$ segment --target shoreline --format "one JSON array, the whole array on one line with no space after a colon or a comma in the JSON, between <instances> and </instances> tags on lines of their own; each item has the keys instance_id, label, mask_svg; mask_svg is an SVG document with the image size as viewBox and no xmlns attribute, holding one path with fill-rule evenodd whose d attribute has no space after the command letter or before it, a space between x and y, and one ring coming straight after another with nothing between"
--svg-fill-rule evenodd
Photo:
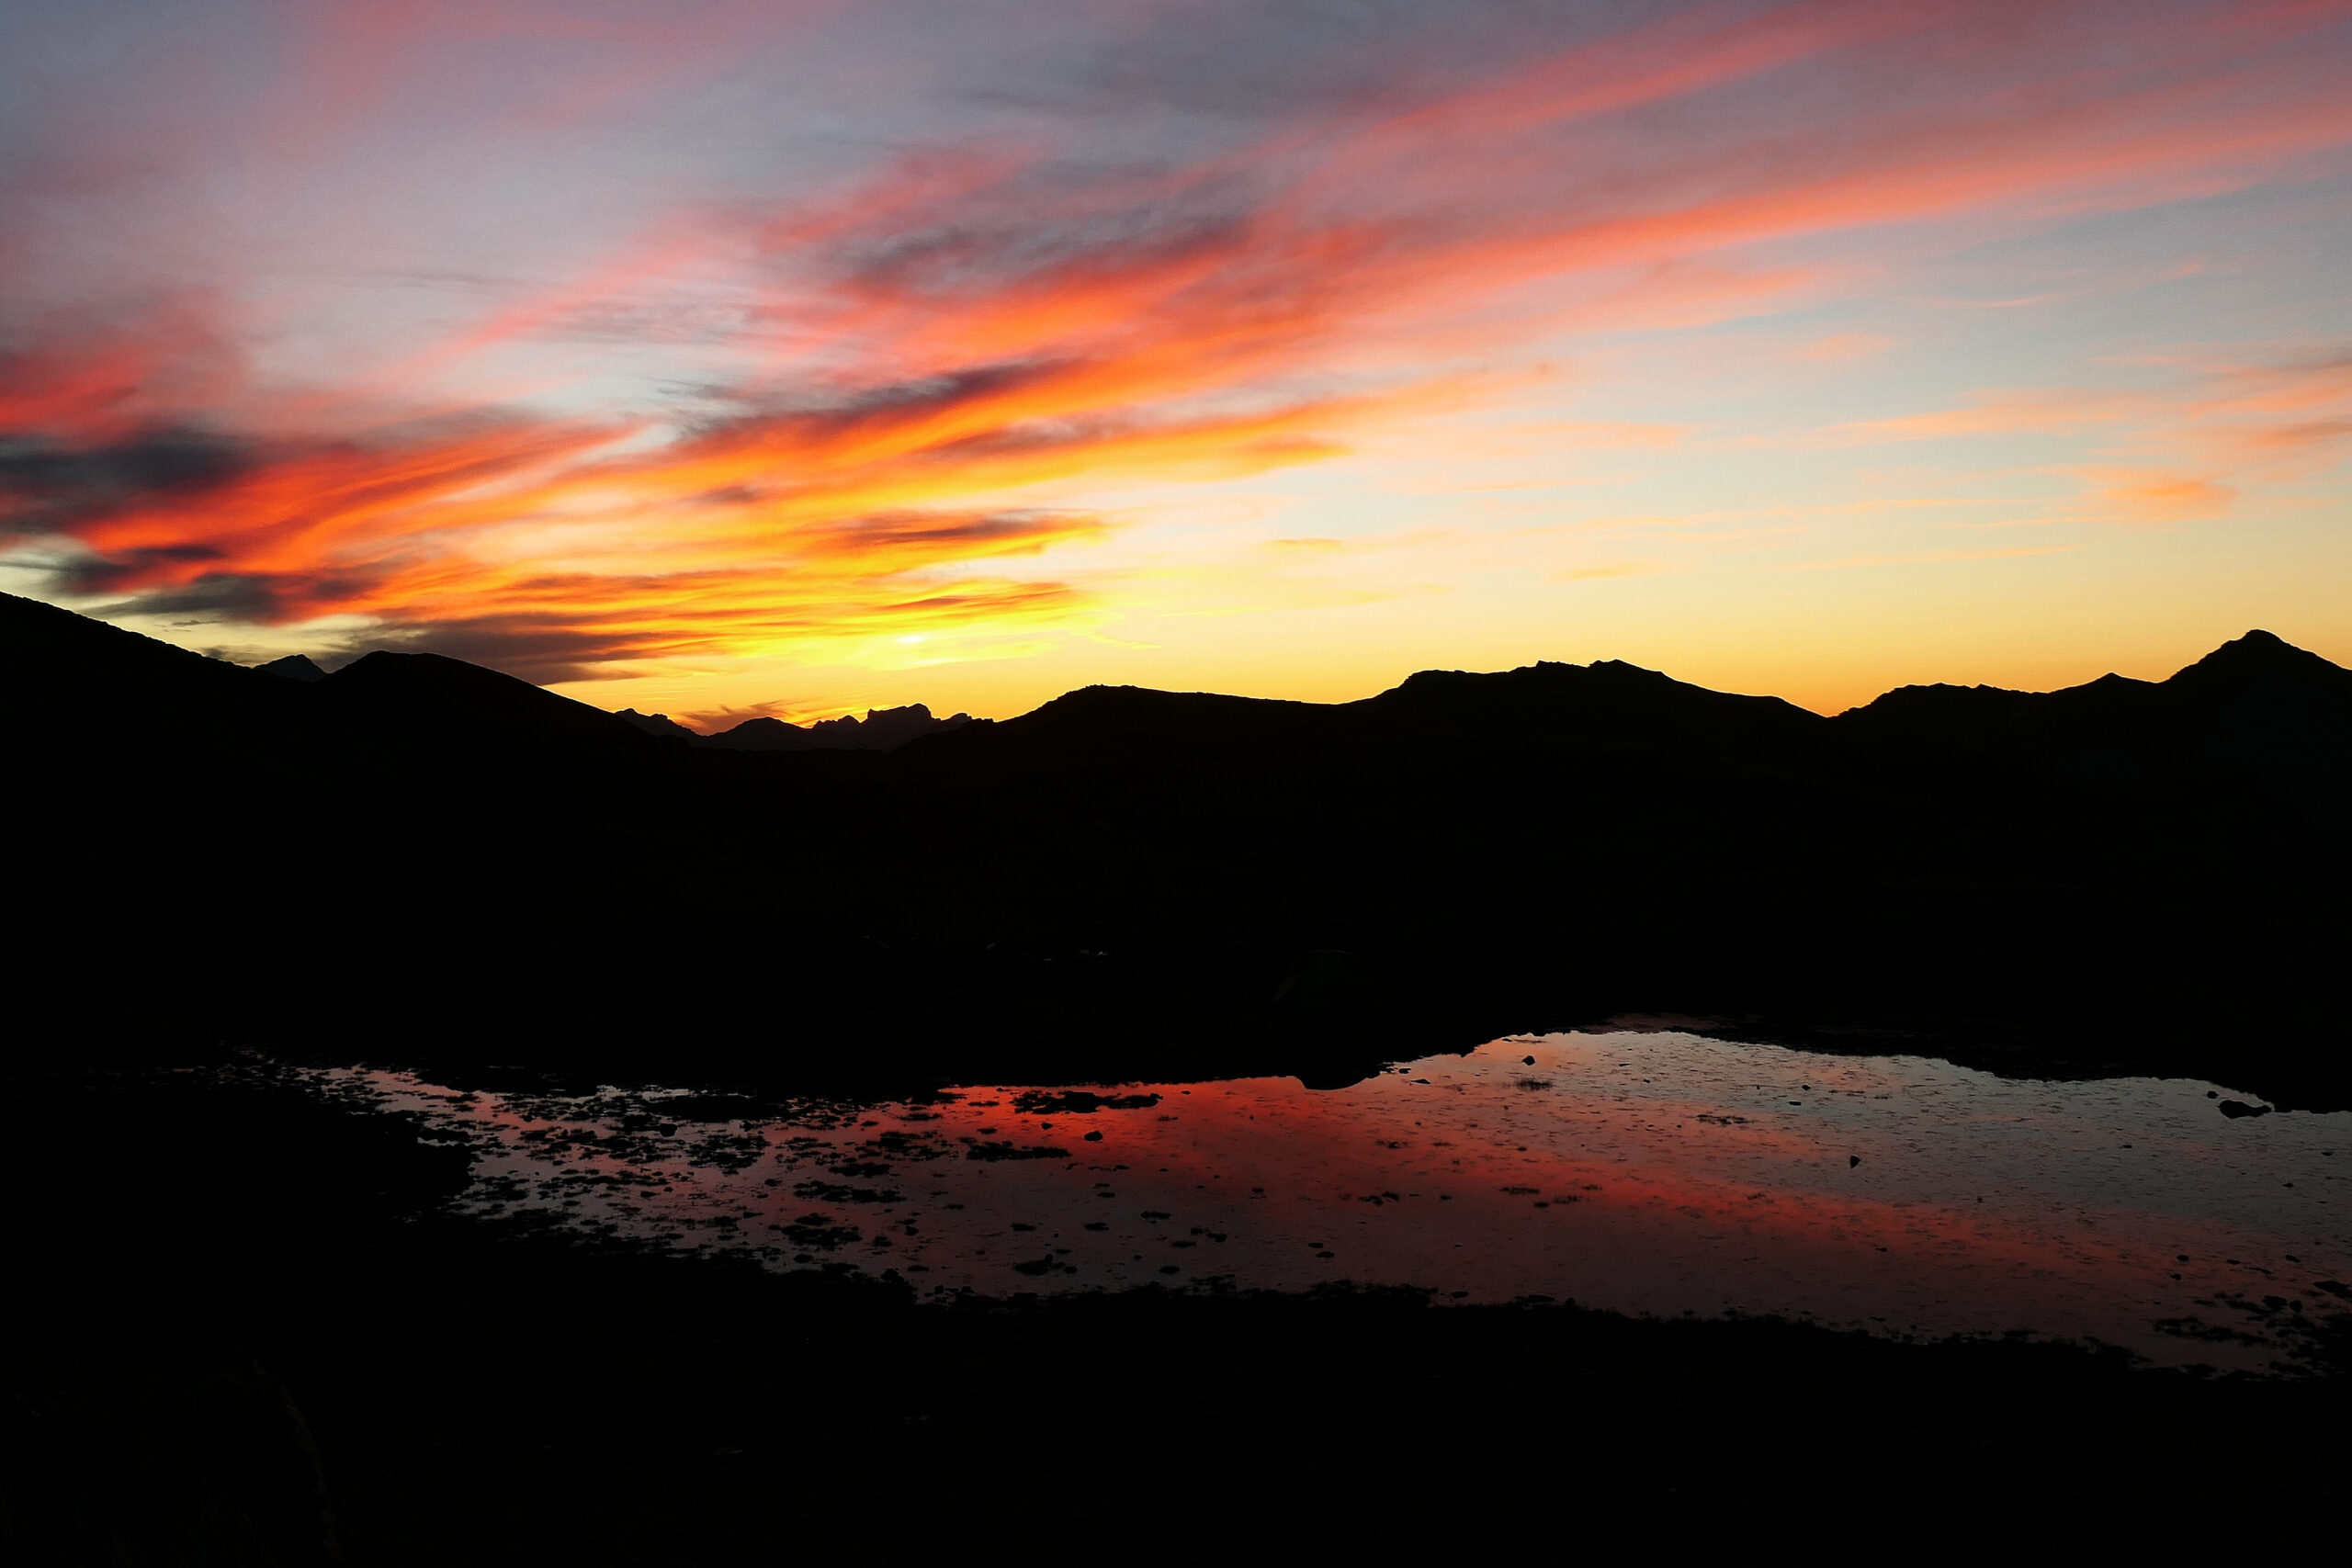
<instances>
[{"instance_id":1,"label":"shoreline","mask_svg":"<svg viewBox=\"0 0 2352 1568\"><path fill-rule=\"evenodd\" d=\"M1152 1288L1047 1300L969 1300L925 1310L903 1285L590 1240L445 1213L470 1167L464 1150L419 1142L413 1121L294 1096L265 1076L166 1073L9 1079L14 1105L33 1120L16 1257L41 1284L13 1378L11 1529L30 1540L69 1504L157 1541L198 1515L300 1533L300 1433L347 1562L702 1562L792 1543L872 1550L883 1540L970 1540L1136 1529L1204 1547L1261 1517L1272 1541L1509 1540L1554 1517L1578 1540L1626 1545L1819 1514L1808 1529L1935 1530L1983 1540L2233 1540L2252 1498L2291 1507L2330 1496L2352 1393L2352 1342L2331 1345L2325 1376L2260 1380L2132 1368L2116 1351L2007 1339L1912 1345L1771 1319L1640 1319L1565 1306L1434 1306L1414 1291L1179 1293Z\"/></svg>"}]
</instances>

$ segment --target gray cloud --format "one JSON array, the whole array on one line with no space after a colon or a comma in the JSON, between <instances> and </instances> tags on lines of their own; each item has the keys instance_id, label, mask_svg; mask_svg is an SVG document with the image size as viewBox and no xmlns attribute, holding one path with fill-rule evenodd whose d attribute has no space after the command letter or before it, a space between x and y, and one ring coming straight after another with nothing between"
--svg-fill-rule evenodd
<instances>
[{"instance_id":1,"label":"gray cloud","mask_svg":"<svg viewBox=\"0 0 2352 1568\"><path fill-rule=\"evenodd\" d=\"M0 528L21 534L57 532L141 502L201 495L250 471L259 460L246 445L195 427L164 425L99 444L77 446L38 438L0 436Z\"/></svg>"},{"instance_id":2,"label":"gray cloud","mask_svg":"<svg viewBox=\"0 0 2352 1568\"><path fill-rule=\"evenodd\" d=\"M479 664L540 684L615 676L612 661L638 653L650 655L661 650L658 635L639 639L605 629L584 629L567 625L559 615L519 615L374 629L344 644L343 652L355 655L382 648L401 652L430 652Z\"/></svg>"},{"instance_id":3,"label":"gray cloud","mask_svg":"<svg viewBox=\"0 0 2352 1568\"><path fill-rule=\"evenodd\" d=\"M220 571L205 573L185 583L138 593L114 604L94 607L92 615L185 615L200 619L266 624L327 613L325 606L362 591L363 583L294 574L266 574ZM64 570L63 591L81 595L103 594L159 564L219 558L217 553L198 545L122 552L116 558L73 564Z\"/></svg>"}]
</instances>

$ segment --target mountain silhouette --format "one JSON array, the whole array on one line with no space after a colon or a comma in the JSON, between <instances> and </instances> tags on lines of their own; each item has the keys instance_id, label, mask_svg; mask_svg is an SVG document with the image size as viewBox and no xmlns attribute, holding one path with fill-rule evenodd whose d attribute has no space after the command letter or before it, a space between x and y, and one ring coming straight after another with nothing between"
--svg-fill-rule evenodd
<instances>
[{"instance_id":1,"label":"mountain silhouette","mask_svg":"<svg viewBox=\"0 0 2352 1568\"><path fill-rule=\"evenodd\" d=\"M2083 685L2043 694L1947 685L1904 687L1839 716L1836 723L1864 735L1897 737L1950 753L2020 762L2094 790L2143 785L2184 787L2244 780L2341 824L2352 804L2352 672L2256 629L2158 683L2110 674Z\"/></svg>"},{"instance_id":2,"label":"mountain silhouette","mask_svg":"<svg viewBox=\"0 0 2352 1568\"><path fill-rule=\"evenodd\" d=\"M821 750L892 750L914 739L955 729L972 721L962 712L945 719L935 719L926 705L917 704L886 710L869 710L863 723L854 716L817 721L804 728L767 716L753 717L717 735L695 737L694 744L713 749L758 751L794 751Z\"/></svg>"},{"instance_id":3,"label":"mountain silhouette","mask_svg":"<svg viewBox=\"0 0 2352 1568\"><path fill-rule=\"evenodd\" d=\"M48 711L62 711L70 705L128 699L158 710L201 703L246 685L246 672L238 666L200 655L34 600L0 593L0 659L16 676L15 700Z\"/></svg>"},{"instance_id":4,"label":"mountain silhouette","mask_svg":"<svg viewBox=\"0 0 2352 1568\"><path fill-rule=\"evenodd\" d=\"M1826 739L1829 720L1776 698L1727 695L1628 664L1606 661L1589 666L1546 663L1493 674L1425 671L1378 695L1349 704L1326 705L1122 687L1090 687L1053 700L1030 714L1001 723L979 721L951 740L926 741L925 759L992 760L998 766L1046 765L1205 748L1276 755L1363 747L1400 758L1436 748L1532 745L1634 753L1658 750L1687 758L1784 761Z\"/></svg>"},{"instance_id":5,"label":"mountain silhouette","mask_svg":"<svg viewBox=\"0 0 2352 1568\"><path fill-rule=\"evenodd\" d=\"M1366 700L1331 705L1091 686L1001 723L895 709L801 728L763 719L687 744L658 716L605 713L492 671L429 654L374 653L315 682L224 664L31 601L0 597L0 652L17 677L19 791L33 802L2 934L29 976L16 1051L157 1050L198 1038L539 1065L569 1072L787 1082L1089 1081L1288 1070L1335 1082L1381 1058L1636 1010L1713 1016L1807 1040L1898 1037L2027 1070L2225 1071L2278 1104L2352 1095L2331 979L2346 934L2347 673L2258 632L2158 682L2109 678L2054 693L1908 687L1830 719L1772 698L1719 694L1621 662L1420 674Z\"/></svg>"},{"instance_id":6,"label":"mountain silhouette","mask_svg":"<svg viewBox=\"0 0 2352 1568\"><path fill-rule=\"evenodd\" d=\"M718 734L703 735L660 714L641 714L631 708L615 715L643 732L705 749L761 752L784 752L840 750L889 750L917 739L959 728L973 721L961 712L947 719L936 719L925 705L918 704L896 708L869 711L863 722L852 715L803 727L765 716L755 716Z\"/></svg>"},{"instance_id":7,"label":"mountain silhouette","mask_svg":"<svg viewBox=\"0 0 2352 1568\"><path fill-rule=\"evenodd\" d=\"M317 682L317 691L341 710L383 732L427 739L440 747L458 741L504 751L594 750L635 755L653 742L642 729L616 716L494 671L436 654L373 651Z\"/></svg>"},{"instance_id":8,"label":"mountain silhouette","mask_svg":"<svg viewBox=\"0 0 2352 1568\"><path fill-rule=\"evenodd\" d=\"M307 656L299 653L288 655L254 667L258 672L306 682L313 682L326 678L326 672Z\"/></svg>"},{"instance_id":9,"label":"mountain silhouette","mask_svg":"<svg viewBox=\"0 0 2352 1568\"><path fill-rule=\"evenodd\" d=\"M676 723L664 714L642 714L631 707L616 711L615 716L647 734L688 743L699 741L702 738L697 732Z\"/></svg>"}]
</instances>

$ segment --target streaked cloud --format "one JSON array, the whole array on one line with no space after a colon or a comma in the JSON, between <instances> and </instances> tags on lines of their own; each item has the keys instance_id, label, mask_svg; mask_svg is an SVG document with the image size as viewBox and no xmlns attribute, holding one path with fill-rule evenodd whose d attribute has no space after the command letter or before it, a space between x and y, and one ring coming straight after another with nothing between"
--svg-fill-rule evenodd
<instances>
[{"instance_id":1,"label":"streaked cloud","mask_svg":"<svg viewBox=\"0 0 2352 1568\"><path fill-rule=\"evenodd\" d=\"M1001 658L1114 626L1157 568L1127 542L1200 492L1295 479L1430 439L1455 471L1381 491L1440 502L1560 489L1565 455L1659 463L1741 443L1699 408L1548 414L1626 342L1834 305L1946 231L2018 232L2344 172L2347 5L1811 1L1600 7L1538 22L1505 7L1348 19L1148 5L1076 21L1055 10L913 5L673 7L500 3L321 6L278 34L244 99L198 79L255 35L223 6L213 56L149 60L116 84L153 130L133 161L103 118L65 116L0 195L0 210L49 225L0 249L0 525L54 562L58 593L115 609L438 649L555 682L763 660L788 666ZM2177 368L2171 383L1998 390L1750 440L1755 449L1856 453L1960 439L2077 443L2041 466L2076 478L2075 517L2187 521L2336 461L2352 429L2352 360L2291 343ZM1782 359L1868 371L1931 355L1917 333L1842 323L1793 340ZM1356 552L1353 535L1319 518L1248 550L1266 572ZM1434 578L1286 582L1283 602L1423 593ZM1527 559L1530 575L1566 583L1651 570ZM1203 39L1241 63L1228 81L1204 67ZM1986 307L2058 298L1987 290Z\"/></svg>"}]
</instances>

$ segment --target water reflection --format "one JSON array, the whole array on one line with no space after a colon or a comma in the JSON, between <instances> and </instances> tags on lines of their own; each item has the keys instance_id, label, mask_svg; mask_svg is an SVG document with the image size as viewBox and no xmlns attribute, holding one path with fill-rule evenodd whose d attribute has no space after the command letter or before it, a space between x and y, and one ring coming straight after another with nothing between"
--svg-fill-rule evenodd
<instances>
[{"instance_id":1,"label":"water reflection","mask_svg":"<svg viewBox=\"0 0 2352 1568\"><path fill-rule=\"evenodd\" d=\"M698 1247L754 1248L776 1266L894 1269L926 1292L1114 1289L1145 1283L1297 1289L1334 1280L1421 1286L1460 1302L1544 1297L1643 1314L1777 1314L1902 1335L2034 1333L2118 1343L2160 1362L2260 1369L2297 1356L2315 1324L2345 1309L2352 1257L2344 1168L2352 1156L2346 1115L2257 1114L2221 1087L2180 1080L2013 1081L1923 1058L1830 1056L1661 1032L1528 1036L1409 1065L1341 1091L1309 1091L1291 1078L1070 1091L966 1088L923 1104L777 1107L662 1092L563 1099L451 1093L399 1075L368 1075L379 1093L481 1140L480 1182L469 1202L484 1213L552 1209L579 1224Z\"/></svg>"}]
</instances>

